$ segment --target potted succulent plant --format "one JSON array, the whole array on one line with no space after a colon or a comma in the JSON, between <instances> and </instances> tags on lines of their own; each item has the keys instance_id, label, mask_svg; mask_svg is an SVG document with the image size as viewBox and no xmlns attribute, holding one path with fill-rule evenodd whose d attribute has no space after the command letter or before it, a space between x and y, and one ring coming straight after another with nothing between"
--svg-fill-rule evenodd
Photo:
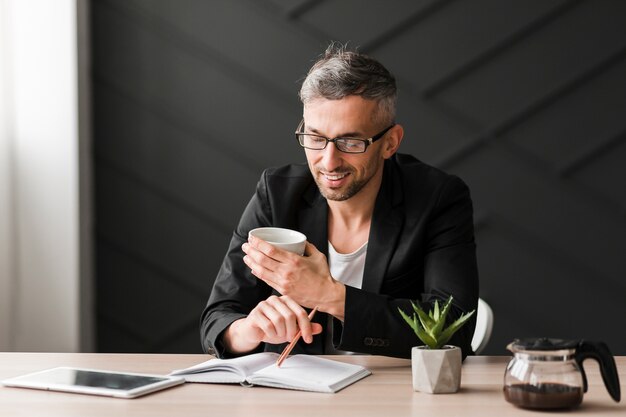
<instances>
[{"instance_id":1,"label":"potted succulent plant","mask_svg":"<svg viewBox=\"0 0 626 417\"><path fill-rule=\"evenodd\" d=\"M457 392L460 386L462 357L460 348L456 346L446 345L453 334L463 326L475 311L463 314L457 320L445 327L445 322L452 303L453 298L451 295L441 308L437 300L434 304L433 309L427 314L416 302L412 302L413 312L411 317L399 308L398 309L401 315L425 346L417 346L412 348L412 364L413 386L414 390L429 393L452 393Z\"/></svg>"}]
</instances>

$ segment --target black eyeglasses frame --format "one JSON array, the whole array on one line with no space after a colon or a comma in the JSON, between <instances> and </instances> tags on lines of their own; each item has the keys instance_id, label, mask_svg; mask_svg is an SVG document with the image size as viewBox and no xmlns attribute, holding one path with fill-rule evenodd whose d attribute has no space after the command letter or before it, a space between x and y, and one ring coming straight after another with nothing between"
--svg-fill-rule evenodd
<instances>
[{"instance_id":1,"label":"black eyeglasses frame","mask_svg":"<svg viewBox=\"0 0 626 417\"><path fill-rule=\"evenodd\" d=\"M301 147L312 150L322 150L326 148L329 142L334 143L336 149L342 152L352 154L365 153L368 147L381 138L392 128L395 126L395 122L385 129L377 134L367 139L347 137L339 137L331 139L321 135L303 132L304 126L304 119L302 119L295 132L295 137ZM362 151L352 152L344 150L337 146L338 141L346 141L344 140L359 141L364 143L364 148ZM305 146L301 141L302 135L314 136L326 140L324 146L320 148L313 148Z\"/></svg>"}]
</instances>

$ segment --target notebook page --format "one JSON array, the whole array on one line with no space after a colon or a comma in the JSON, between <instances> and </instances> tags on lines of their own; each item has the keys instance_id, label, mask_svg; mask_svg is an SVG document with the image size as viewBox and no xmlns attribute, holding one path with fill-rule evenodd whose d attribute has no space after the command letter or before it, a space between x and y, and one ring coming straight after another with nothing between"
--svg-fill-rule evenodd
<instances>
[{"instance_id":1,"label":"notebook page","mask_svg":"<svg viewBox=\"0 0 626 417\"><path fill-rule=\"evenodd\" d=\"M194 366L184 369L174 371L169 375L183 376L187 382L204 382L227 383L236 383L243 382L246 376L253 374L256 371L275 363L279 355L271 352L264 352L230 359L212 359Z\"/></svg>"},{"instance_id":2,"label":"notebook page","mask_svg":"<svg viewBox=\"0 0 626 417\"><path fill-rule=\"evenodd\" d=\"M296 355L287 358L280 368L273 364L257 371L248 379L249 383L260 385L323 392L335 392L352 383L370 374L368 370L358 365L345 363L309 355Z\"/></svg>"}]
</instances>

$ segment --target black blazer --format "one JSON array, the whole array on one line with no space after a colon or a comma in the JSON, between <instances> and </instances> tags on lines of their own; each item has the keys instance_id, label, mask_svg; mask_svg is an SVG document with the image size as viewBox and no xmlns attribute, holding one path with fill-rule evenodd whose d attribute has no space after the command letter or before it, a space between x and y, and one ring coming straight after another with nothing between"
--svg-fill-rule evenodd
<instances>
[{"instance_id":1,"label":"black blazer","mask_svg":"<svg viewBox=\"0 0 626 417\"><path fill-rule=\"evenodd\" d=\"M445 300L450 293L455 298L448 319L457 319L461 313L477 309L478 281L474 236L472 204L467 186L459 179L427 165L411 156L397 154L385 162L382 183L375 205L368 244L362 289L347 287L344 324L335 319L333 342L337 349L372 354L409 358L411 347L423 344L399 315L398 306L406 312L412 311L409 300L419 300L424 308L430 308L433 300ZM254 195L245 210L231 240L229 248L216 279L207 305L201 316L201 337L204 351L223 357L228 356L221 342L222 332L234 321L245 316L260 302L274 293L272 288L252 275L243 261L242 245L251 229L266 226L290 228L301 232L324 254L328 255L327 218L327 201L319 192L306 163L265 170ZM462 347L463 357L471 353L470 344L475 325L475 316L455 334L449 343ZM293 353L324 354L326 332L321 332L309 346L300 340ZM281 351L284 345L261 345L258 350ZM327 315L318 313L314 320L326 327Z\"/></svg>"}]
</instances>

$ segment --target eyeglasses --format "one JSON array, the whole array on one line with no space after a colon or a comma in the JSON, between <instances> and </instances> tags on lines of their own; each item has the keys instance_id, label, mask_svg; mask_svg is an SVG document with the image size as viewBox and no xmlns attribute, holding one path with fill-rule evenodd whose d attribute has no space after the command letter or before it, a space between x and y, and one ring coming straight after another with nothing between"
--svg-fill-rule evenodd
<instances>
[{"instance_id":1,"label":"eyeglasses","mask_svg":"<svg viewBox=\"0 0 626 417\"><path fill-rule=\"evenodd\" d=\"M333 142L339 151L347 153L364 153L367 149L367 147L385 135L396 124L393 124L377 134L368 139L341 137L330 139L321 135L305 133L303 132L304 126L304 120L302 120L299 125L295 133L295 136L299 143L304 148L314 150L321 150L325 149L329 142Z\"/></svg>"}]
</instances>

